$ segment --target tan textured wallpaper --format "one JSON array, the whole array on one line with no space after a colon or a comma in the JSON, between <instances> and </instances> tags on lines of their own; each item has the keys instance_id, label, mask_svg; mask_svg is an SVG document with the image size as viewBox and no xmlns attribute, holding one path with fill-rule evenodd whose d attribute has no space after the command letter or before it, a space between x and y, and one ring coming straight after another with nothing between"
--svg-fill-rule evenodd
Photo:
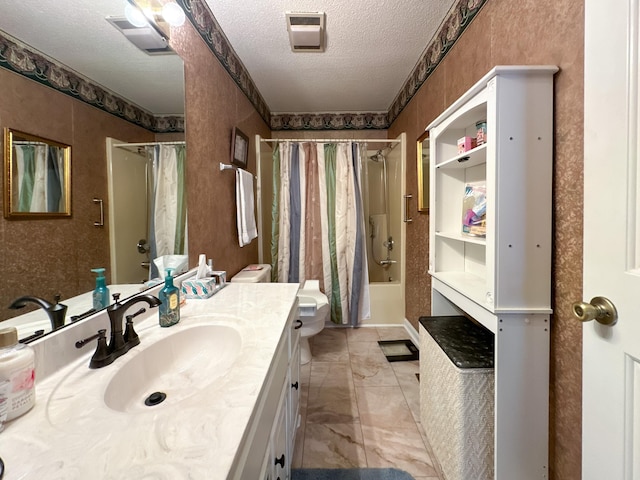
<instances>
[{"instance_id":1,"label":"tan textured wallpaper","mask_svg":"<svg viewBox=\"0 0 640 480\"><path fill-rule=\"evenodd\" d=\"M239 247L236 223L235 192L235 173L231 171L219 171L219 162L230 163L231 137L232 130L235 125L250 138L248 170L256 174L255 146L253 138L256 133L268 138L270 130L249 101L211 52L190 23L186 22L172 37L172 45L185 62L187 165L188 216L190 265L196 266L199 252L213 259L215 268L227 271L228 278L247 265L258 261L258 244L257 240L244 247Z\"/></svg>"},{"instance_id":2,"label":"tan textured wallpaper","mask_svg":"<svg viewBox=\"0 0 640 480\"><path fill-rule=\"evenodd\" d=\"M105 137L110 136L126 141L153 141L153 134L148 131L5 69L0 69L0 83L3 95L0 104L0 127L8 127L71 145L72 151L72 218L47 219L9 220L0 217L0 273L0 320L23 313L6 308L12 299L22 295L37 295L52 301L55 294L60 293L64 299L93 289L95 280L89 269L103 266L109 268L109 227L97 228L93 222L99 219L99 209L91 200L95 197L104 199L105 213L108 209Z\"/></svg>"},{"instance_id":3,"label":"tan textured wallpaper","mask_svg":"<svg viewBox=\"0 0 640 480\"><path fill-rule=\"evenodd\" d=\"M577 480L581 478L581 325L571 317L570 303L582 297L582 189L575 185L582 186L583 156L583 45L584 39L583 2L576 0L525 0L521 2L506 0L490 0L398 118L388 130L391 137L405 131L410 139L416 140L431 121L496 64L554 64L561 68L555 79L554 234L553 284L552 301L554 312L552 328L550 422L550 478L558 480ZM415 327L418 317L430 311L427 257L428 216L413 210L414 223L408 227L407 250L412 254L407 263L407 317ZM417 193L415 154L415 142L409 142L407 184L408 193Z\"/></svg>"}]
</instances>

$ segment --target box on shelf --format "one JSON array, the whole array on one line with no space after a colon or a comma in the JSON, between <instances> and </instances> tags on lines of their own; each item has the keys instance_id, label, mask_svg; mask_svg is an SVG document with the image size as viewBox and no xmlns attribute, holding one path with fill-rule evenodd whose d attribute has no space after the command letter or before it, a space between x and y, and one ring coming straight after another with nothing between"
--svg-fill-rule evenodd
<instances>
[{"instance_id":1,"label":"box on shelf","mask_svg":"<svg viewBox=\"0 0 640 480\"><path fill-rule=\"evenodd\" d=\"M463 153L472 149L476 147L477 145L476 140L477 139L469 136L466 136L461 138L457 140L458 153Z\"/></svg>"},{"instance_id":2,"label":"box on shelf","mask_svg":"<svg viewBox=\"0 0 640 480\"><path fill-rule=\"evenodd\" d=\"M466 183L463 201L462 233L466 235L484 237L486 236L486 184L482 182Z\"/></svg>"}]
</instances>

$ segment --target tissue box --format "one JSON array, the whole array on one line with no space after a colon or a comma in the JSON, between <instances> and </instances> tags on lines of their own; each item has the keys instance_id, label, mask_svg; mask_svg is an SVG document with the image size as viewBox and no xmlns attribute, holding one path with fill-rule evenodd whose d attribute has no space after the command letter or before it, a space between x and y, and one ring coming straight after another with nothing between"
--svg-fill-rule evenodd
<instances>
[{"instance_id":1,"label":"tissue box","mask_svg":"<svg viewBox=\"0 0 640 480\"><path fill-rule=\"evenodd\" d=\"M195 276L182 281L182 295L188 299L205 299L209 298L221 288L217 281L217 278L213 277L209 277L201 279L196 279Z\"/></svg>"}]
</instances>

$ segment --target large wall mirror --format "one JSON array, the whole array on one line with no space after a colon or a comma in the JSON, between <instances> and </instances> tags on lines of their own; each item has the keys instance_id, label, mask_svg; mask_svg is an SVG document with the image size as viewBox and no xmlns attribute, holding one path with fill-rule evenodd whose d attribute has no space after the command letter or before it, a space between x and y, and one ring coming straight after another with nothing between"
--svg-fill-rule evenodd
<instances>
[{"instance_id":1,"label":"large wall mirror","mask_svg":"<svg viewBox=\"0 0 640 480\"><path fill-rule=\"evenodd\" d=\"M417 141L417 170L418 192L418 211L428 213L429 211L429 155L429 135L426 131Z\"/></svg>"},{"instance_id":2,"label":"large wall mirror","mask_svg":"<svg viewBox=\"0 0 640 480\"><path fill-rule=\"evenodd\" d=\"M21 213L14 202L3 202L3 209L9 208L12 219L0 217L0 229L7 254L0 258L3 286L0 290L0 329L22 318L29 325L24 329L18 328L21 339L40 330L51 331L45 311L30 302L25 309L13 310L8 307L17 297L28 296L41 298L52 304L57 293L61 294L60 303L67 305L66 325L91 309L95 278L91 268L106 267L111 293L121 293L121 300L143 289L142 283L113 286L111 279L107 170L107 138L112 137L131 144L152 144L166 142L185 142L184 131L168 129L146 122L149 118L182 119L184 114L184 66L181 58L172 52L151 55L137 48L107 17L123 20L126 2L110 0L66 0L62 3L37 0L0 2L0 49L7 61L0 64L1 83L8 93L0 104L0 126L15 129L7 146L3 141L3 151L10 147L12 154L18 142L42 141L51 147L59 143L65 156L69 151L64 145L70 146L73 156L64 167L64 177L70 179L62 203L63 212L47 212L45 217L13 218ZM100 217L96 197L105 200L105 226L93 225ZM63 68L72 75L52 77ZM47 215L72 214L60 220ZM137 252L138 237L129 247ZM94 91L85 81L103 88ZM19 188L13 182L11 197ZM22 49L37 53L33 57Z\"/></svg>"},{"instance_id":3,"label":"large wall mirror","mask_svg":"<svg viewBox=\"0 0 640 480\"><path fill-rule=\"evenodd\" d=\"M63 217L71 215L71 147L62 143L32 135L5 127L4 132L4 210L5 218L34 218Z\"/></svg>"}]
</instances>

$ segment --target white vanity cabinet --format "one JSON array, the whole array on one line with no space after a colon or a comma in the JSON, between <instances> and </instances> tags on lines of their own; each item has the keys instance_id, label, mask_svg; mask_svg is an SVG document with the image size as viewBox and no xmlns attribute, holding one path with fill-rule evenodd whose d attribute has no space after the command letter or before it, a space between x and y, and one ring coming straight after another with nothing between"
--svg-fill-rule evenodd
<instances>
[{"instance_id":1,"label":"white vanity cabinet","mask_svg":"<svg viewBox=\"0 0 640 480\"><path fill-rule=\"evenodd\" d=\"M259 401L246 432L243 445L236 457L235 467L228 479L246 480L250 478L270 480L288 480L290 476L292 458L296 432L299 425L300 362L299 333L297 327L298 309L297 304L293 307L271 365L269 375L264 384Z\"/></svg>"},{"instance_id":2,"label":"white vanity cabinet","mask_svg":"<svg viewBox=\"0 0 640 480\"><path fill-rule=\"evenodd\" d=\"M500 66L494 68L428 126L430 142L430 235L429 272L432 277L432 315L456 315L464 312L495 333L495 478L499 480L548 478L548 401L549 325L551 306L553 105L553 75L558 69L554 66ZM486 236L463 235L463 198L467 184L486 188ZM475 138L479 122L486 122L486 142L462 153L458 153L458 140L466 136Z\"/></svg>"}]
</instances>

